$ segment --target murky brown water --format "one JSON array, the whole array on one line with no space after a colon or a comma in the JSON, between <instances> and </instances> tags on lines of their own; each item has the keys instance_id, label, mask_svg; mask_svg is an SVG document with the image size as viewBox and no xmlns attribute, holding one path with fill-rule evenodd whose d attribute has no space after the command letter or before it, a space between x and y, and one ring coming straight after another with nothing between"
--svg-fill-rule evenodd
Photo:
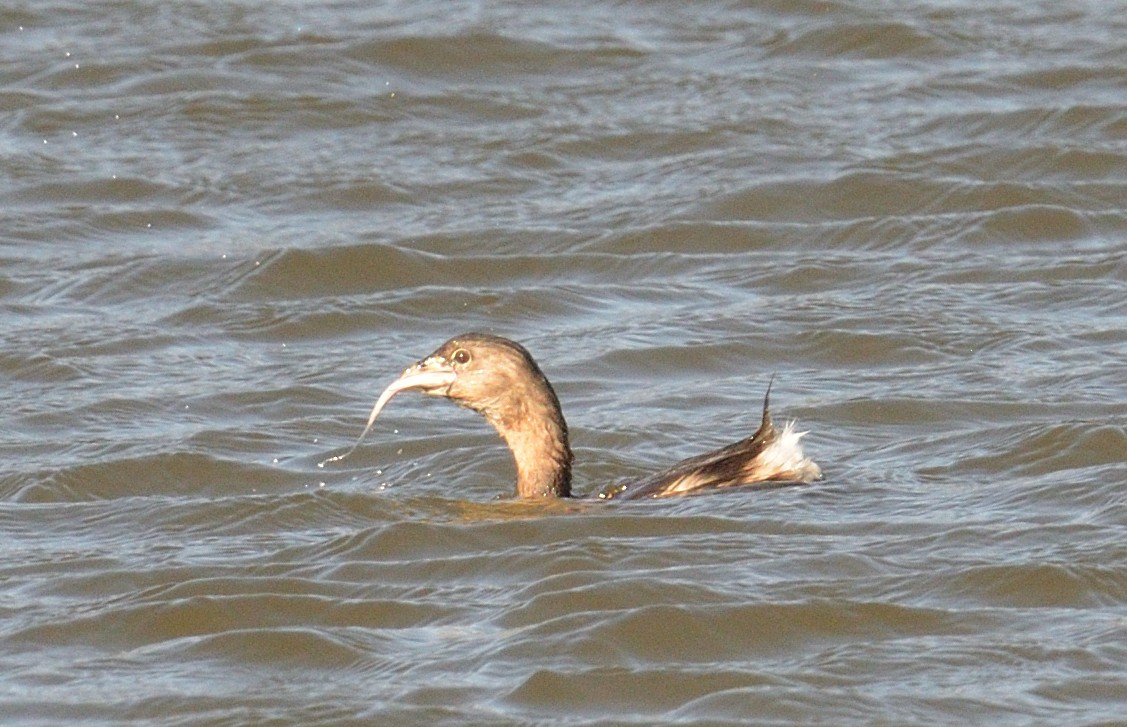
<instances>
[{"instance_id":1,"label":"murky brown water","mask_svg":"<svg viewBox=\"0 0 1127 727\"><path fill-rule=\"evenodd\" d=\"M62 2L0 8L0 722L6 725L444 724L1127 725L1127 7L1125 3L616 3L593 8L560 3ZM777 418L797 418L827 479L805 488L622 504L513 502L509 455L478 417L437 400L400 396L353 458L321 470L316 463L352 444L376 395L404 366L455 332L485 328L524 341L556 384L574 435L579 492L653 469L749 433L771 373Z\"/></svg>"}]
</instances>

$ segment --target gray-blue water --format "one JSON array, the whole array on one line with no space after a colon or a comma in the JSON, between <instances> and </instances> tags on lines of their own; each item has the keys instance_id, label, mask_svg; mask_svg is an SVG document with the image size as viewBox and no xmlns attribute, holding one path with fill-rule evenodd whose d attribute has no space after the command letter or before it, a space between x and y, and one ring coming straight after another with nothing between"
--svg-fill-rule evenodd
<instances>
[{"instance_id":1,"label":"gray-blue water","mask_svg":"<svg viewBox=\"0 0 1127 727\"><path fill-rule=\"evenodd\" d=\"M6 725L548 724L1127 725L1127 4L999 2L527 3L74 2L10 3L0 11L0 720ZM796 419L826 479L808 487L634 503L515 501L511 458L492 430L472 413L424 396L400 395L351 459L319 469L316 464L353 443L377 394L406 366L452 335L477 328L521 340L556 386L572 433L579 493L650 471L750 434L770 375L776 419Z\"/></svg>"}]
</instances>

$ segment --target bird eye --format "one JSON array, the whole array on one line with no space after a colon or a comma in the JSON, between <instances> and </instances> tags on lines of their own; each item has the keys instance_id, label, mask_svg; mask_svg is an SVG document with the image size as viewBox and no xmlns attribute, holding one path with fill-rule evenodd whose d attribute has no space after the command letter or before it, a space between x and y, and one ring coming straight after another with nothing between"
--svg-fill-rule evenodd
<instances>
[{"instance_id":1,"label":"bird eye","mask_svg":"<svg viewBox=\"0 0 1127 727\"><path fill-rule=\"evenodd\" d=\"M453 354L451 358L455 363L465 365L472 359L470 352L465 349L458 349Z\"/></svg>"}]
</instances>

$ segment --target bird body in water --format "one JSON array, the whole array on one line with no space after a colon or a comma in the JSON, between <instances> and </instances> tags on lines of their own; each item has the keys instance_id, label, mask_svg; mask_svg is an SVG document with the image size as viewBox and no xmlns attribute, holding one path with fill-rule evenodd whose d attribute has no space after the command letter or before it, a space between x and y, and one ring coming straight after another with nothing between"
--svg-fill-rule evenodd
<instances>
[{"instance_id":1,"label":"bird body in water","mask_svg":"<svg viewBox=\"0 0 1127 727\"><path fill-rule=\"evenodd\" d=\"M516 463L518 497L571 497L572 454L567 427L556 393L528 351L521 345L503 337L481 333L467 333L448 340L435 351L403 371L402 375L385 389L374 406L365 429L352 450L326 461L341 460L355 450L387 402L402 390L417 389L428 395L443 396L482 415L506 442ZM774 426L769 411L769 385L760 426L752 436L712 452L689 458L658 474L606 488L597 495L605 499L633 499L666 497L746 485L804 483L820 478L820 468L802 452L801 436L790 422L780 430Z\"/></svg>"}]
</instances>

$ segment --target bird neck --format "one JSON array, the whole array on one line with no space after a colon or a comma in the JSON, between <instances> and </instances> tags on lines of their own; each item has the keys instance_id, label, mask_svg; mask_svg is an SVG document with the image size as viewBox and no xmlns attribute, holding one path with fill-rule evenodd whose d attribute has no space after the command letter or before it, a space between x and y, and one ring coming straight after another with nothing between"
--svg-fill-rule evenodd
<instances>
[{"instance_id":1,"label":"bird neck","mask_svg":"<svg viewBox=\"0 0 1127 727\"><path fill-rule=\"evenodd\" d=\"M517 466L517 496L524 498L553 497L570 497L572 455L564 434L549 435L546 430L543 436L531 436L524 432L507 440Z\"/></svg>"},{"instance_id":2,"label":"bird neck","mask_svg":"<svg viewBox=\"0 0 1127 727\"><path fill-rule=\"evenodd\" d=\"M507 444L515 461L517 472L517 493L520 498L570 497L572 455L570 447L567 426L554 393L550 388L539 392L528 392L493 416L486 415Z\"/></svg>"}]
</instances>

